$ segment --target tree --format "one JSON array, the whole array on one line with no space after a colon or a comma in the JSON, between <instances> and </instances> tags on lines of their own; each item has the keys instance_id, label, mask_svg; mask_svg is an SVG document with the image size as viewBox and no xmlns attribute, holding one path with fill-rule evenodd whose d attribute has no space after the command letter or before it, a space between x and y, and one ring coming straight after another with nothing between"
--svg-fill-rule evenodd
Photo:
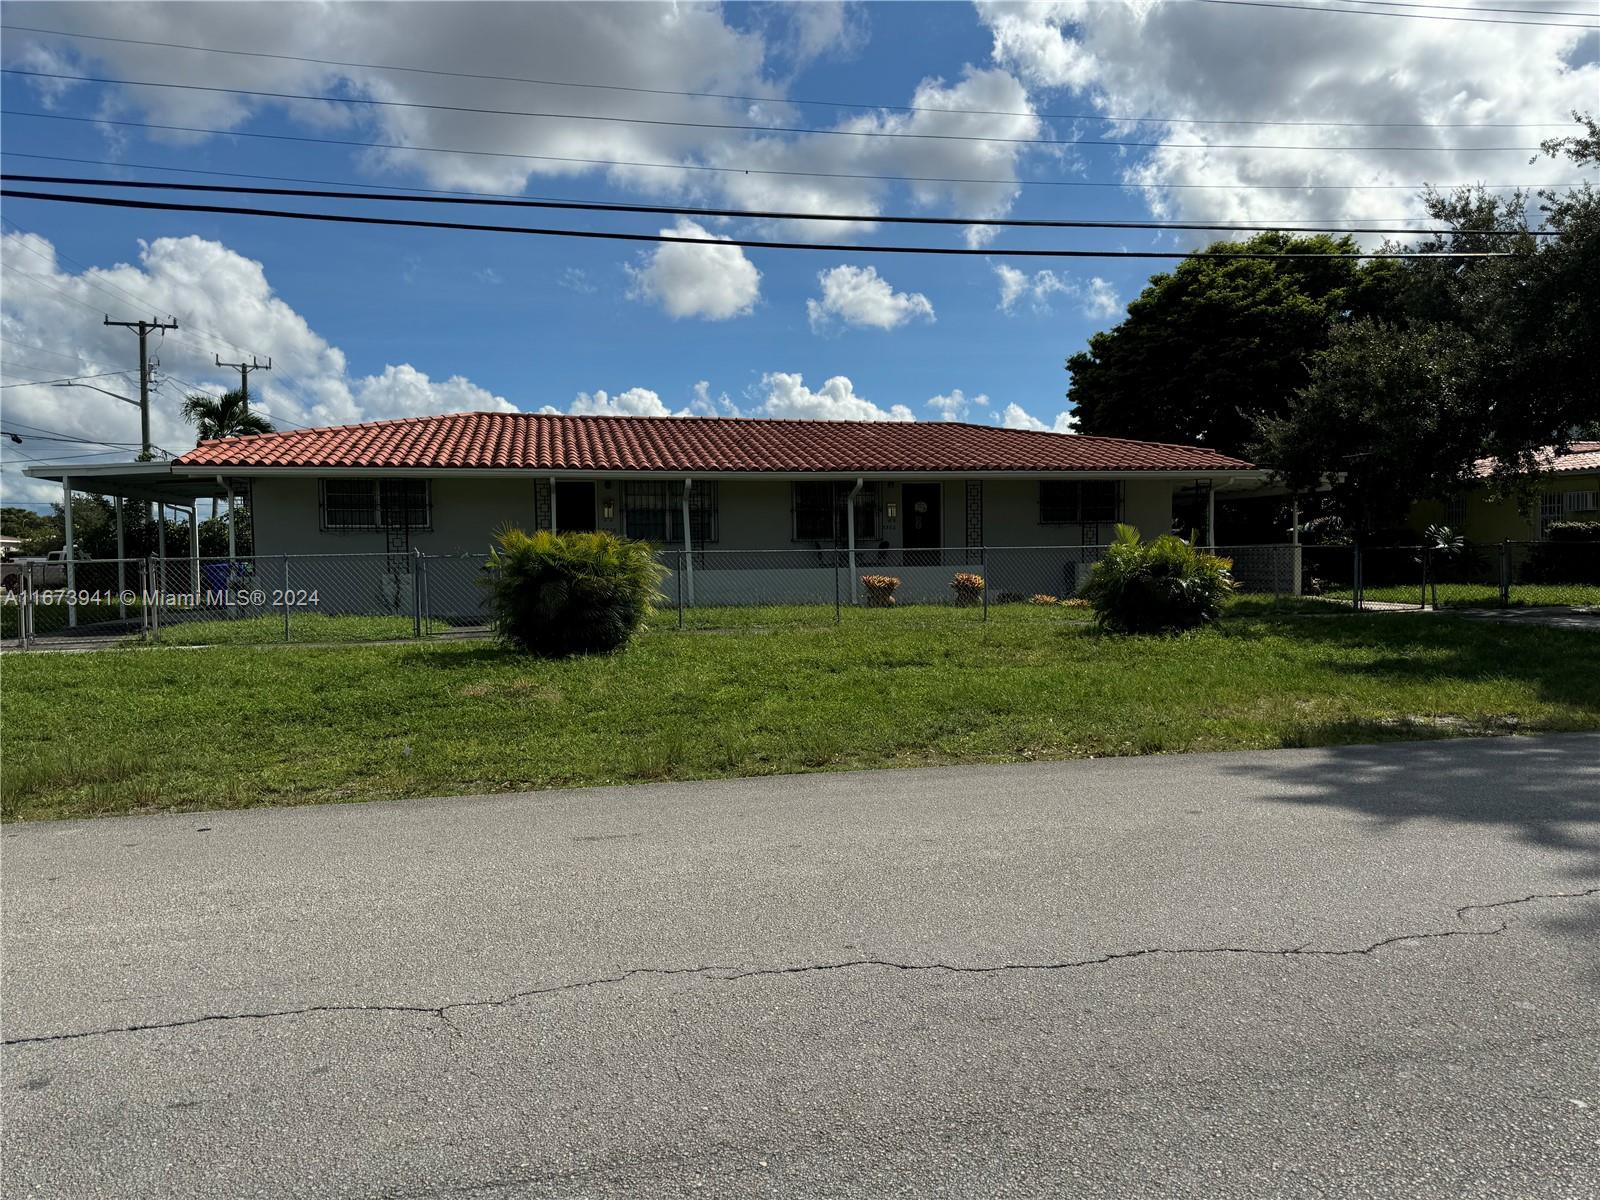
<instances>
[{"instance_id":1,"label":"tree","mask_svg":"<svg viewBox=\"0 0 1600 1200\"><path fill-rule=\"evenodd\" d=\"M248 411L246 395L237 389L215 396L204 393L193 393L184 400L182 411L184 418L197 428L197 445L208 440L273 432L274 426L258 414Z\"/></svg>"},{"instance_id":2,"label":"tree","mask_svg":"<svg viewBox=\"0 0 1600 1200\"><path fill-rule=\"evenodd\" d=\"M198 445L206 441L222 438L253 435L274 432L274 426L258 414L248 411L246 394L242 390L234 389L216 397L206 393L192 393L185 399L182 410L184 418L196 427ZM211 505L211 520L217 520L217 500L213 497Z\"/></svg>"},{"instance_id":3,"label":"tree","mask_svg":"<svg viewBox=\"0 0 1600 1200\"><path fill-rule=\"evenodd\" d=\"M1066 362L1071 378L1068 394L1083 433L1205 445L1229 454L1244 455L1255 439L1257 420L1283 414L1296 390L1308 382L1310 357L1326 345L1333 325L1353 315L1388 315L1401 287L1389 262L1362 267L1352 238L1263 233L1245 242L1218 242L1169 273L1154 276L1117 327L1091 337L1089 347ZM1336 255L1328 259L1260 259L1240 257L1240 252L1277 254L1304 253Z\"/></svg>"},{"instance_id":4,"label":"tree","mask_svg":"<svg viewBox=\"0 0 1600 1200\"><path fill-rule=\"evenodd\" d=\"M61 535L59 525L48 517L17 506L6 506L0 509L0 533L22 539L22 552L26 554L38 554L46 552L50 548L58 548ZM52 547L47 544L53 537L58 545Z\"/></svg>"},{"instance_id":5,"label":"tree","mask_svg":"<svg viewBox=\"0 0 1600 1200\"><path fill-rule=\"evenodd\" d=\"M1257 451L1297 491L1311 492L1330 478L1335 509L1361 537L1402 518L1415 498L1447 494L1466 483L1482 442L1475 397L1477 369L1471 334L1442 322L1400 326L1365 318L1333 330L1328 347L1313 359L1310 382L1293 397L1284 415L1263 419Z\"/></svg>"}]
</instances>

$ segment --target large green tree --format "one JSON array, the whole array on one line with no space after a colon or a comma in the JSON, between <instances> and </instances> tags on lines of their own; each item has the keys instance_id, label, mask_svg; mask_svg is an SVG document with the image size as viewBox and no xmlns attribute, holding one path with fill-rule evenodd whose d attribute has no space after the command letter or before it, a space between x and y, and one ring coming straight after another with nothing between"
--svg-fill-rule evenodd
<instances>
[{"instance_id":1,"label":"large green tree","mask_svg":"<svg viewBox=\"0 0 1600 1200\"><path fill-rule=\"evenodd\" d=\"M1363 267L1351 238L1263 233L1245 242L1218 242L1169 273L1155 275L1115 328L1092 336L1087 350L1068 359L1069 395L1083 433L1205 445L1243 456L1255 440L1258 419L1283 414L1293 393L1309 380L1309 358L1326 345L1333 325L1354 315L1387 315L1399 288L1387 263ZM1242 257L1246 254L1322 254L1334 257L1314 259Z\"/></svg>"}]
</instances>

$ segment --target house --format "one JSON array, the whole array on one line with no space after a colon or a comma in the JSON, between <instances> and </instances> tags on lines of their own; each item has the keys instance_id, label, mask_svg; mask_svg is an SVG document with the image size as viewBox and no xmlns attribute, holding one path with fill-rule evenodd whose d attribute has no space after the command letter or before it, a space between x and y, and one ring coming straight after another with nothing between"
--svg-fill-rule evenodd
<instances>
[{"instance_id":1,"label":"house","mask_svg":"<svg viewBox=\"0 0 1600 1200\"><path fill-rule=\"evenodd\" d=\"M1543 452L1534 500L1525 508L1512 499L1498 496L1486 485L1495 465L1493 460L1481 460L1474 469L1484 483L1456 494L1443 501L1424 501L1414 505L1407 524L1420 533L1432 525L1445 525L1478 543L1542 541L1550 524L1572 520L1600 520L1600 441L1579 441L1560 453L1551 448Z\"/></svg>"},{"instance_id":2,"label":"house","mask_svg":"<svg viewBox=\"0 0 1600 1200\"><path fill-rule=\"evenodd\" d=\"M1266 487L1268 473L1244 461L1198 447L949 423L894 423L751 419L577 416L497 412L453 414L290 431L207 442L168 464L138 464L139 472L166 471L168 487L190 481L206 495L247 488L257 556L481 555L500 527L606 530L656 543L669 570L699 577L700 603L830 599L840 576L852 590L860 573L880 569L905 579L904 598L947 596L953 568L983 562L996 585L1022 594L1071 592L1095 555L1065 549L1105 545L1121 521L1152 537L1171 529L1175 501L1202 494L1212 515L1216 494ZM30 468L30 473L88 491L118 487L115 469L96 467ZM1214 514L1201 532L1214 543ZM692 578L683 579L691 601L697 593ZM295 564L297 585L309 567Z\"/></svg>"}]
</instances>

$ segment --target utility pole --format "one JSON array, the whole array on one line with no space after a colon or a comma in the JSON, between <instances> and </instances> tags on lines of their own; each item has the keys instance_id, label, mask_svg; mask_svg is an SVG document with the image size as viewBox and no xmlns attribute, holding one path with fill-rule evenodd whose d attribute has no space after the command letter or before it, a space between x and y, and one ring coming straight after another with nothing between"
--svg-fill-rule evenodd
<instances>
[{"instance_id":1,"label":"utility pole","mask_svg":"<svg viewBox=\"0 0 1600 1200\"><path fill-rule=\"evenodd\" d=\"M152 456L149 410L149 389L151 369L146 340L151 331L177 330L178 326L176 320L162 321L158 320L112 321L107 314L103 325L131 328L137 332L139 340L140 367L139 376L139 404L141 412L141 429L142 459L149 460Z\"/></svg>"},{"instance_id":2,"label":"utility pole","mask_svg":"<svg viewBox=\"0 0 1600 1200\"><path fill-rule=\"evenodd\" d=\"M237 369L240 373L241 386L240 390L242 395L244 412L248 415L249 393L249 385L248 381L250 373L257 370L272 370L272 361L269 355L266 364L260 363L253 354L250 362L225 363L220 360L220 356L214 354L217 366Z\"/></svg>"}]
</instances>

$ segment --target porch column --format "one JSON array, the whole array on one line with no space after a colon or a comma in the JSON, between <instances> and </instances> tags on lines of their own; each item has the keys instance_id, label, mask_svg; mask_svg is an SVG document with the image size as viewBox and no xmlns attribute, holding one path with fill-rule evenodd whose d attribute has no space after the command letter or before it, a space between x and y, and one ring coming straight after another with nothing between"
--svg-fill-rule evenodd
<instances>
[{"instance_id":1,"label":"porch column","mask_svg":"<svg viewBox=\"0 0 1600 1200\"><path fill-rule=\"evenodd\" d=\"M1206 518L1207 548L1213 551L1216 547L1215 528L1215 480L1207 480L1207 505Z\"/></svg>"},{"instance_id":2,"label":"porch column","mask_svg":"<svg viewBox=\"0 0 1600 1200\"><path fill-rule=\"evenodd\" d=\"M192 502L189 512L190 526L191 587L197 608L201 604L202 590L198 525L198 500Z\"/></svg>"},{"instance_id":3,"label":"porch column","mask_svg":"<svg viewBox=\"0 0 1600 1200\"><path fill-rule=\"evenodd\" d=\"M124 620L127 616L125 594L126 585L125 568L125 547L123 498L119 495L114 497L114 505L116 532L117 578L119 617Z\"/></svg>"},{"instance_id":4,"label":"porch column","mask_svg":"<svg viewBox=\"0 0 1600 1200\"><path fill-rule=\"evenodd\" d=\"M163 597L164 604L167 580L166 567L165 517L166 507L165 502L158 502L156 506L156 514L158 566L157 588Z\"/></svg>"},{"instance_id":5,"label":"porch column","mask_svg":"<svg viewBox=\"0 0 1600 1200\"><path fill-rule=\"evenodd\" d=\"M65 573L68 607L68 625L73 628L77 625L75 555L72 502L72 489L70 478L63 476L63 482Z\"/></svg>"},{"instance_id":6,"label":"porch column","mask_svg":"<svg viewBox=\"0 0 1600 1200\"><path fill-rule=\"evenodd\" d=\"M858 602L859 579L856 572L855 517L855 506L857 497L864 487L864 479L858 478L847 498L847 530L848 564L851 586L851 602L854 607Z\"/></svg>"},{"instance_id":7,"label":"porch column","mask_svg":"<svg viewBox=\"0 0 1600 1200\"><path fill-rule=\"evenodd\" d=\"M229 566L230 576L233 569L232 560L236 557L237 551L235 513L236 497L230 480L224 482L228 507L228 514L227 521Z\"/></svg>"},{"instance_id":8,"label":"porch column","mask_svg":"<svg viewBox=\"0 0 1600 1200\"><path fill-rule=\"evenodd\" d=\"M691 527L690 518L690 495L693 484L693 479L686 477L683 488L681 506L684 559L683 565L684 577L681 585L684 589L688 604L693 606L694 600Z\"/></svg>"},{"instance_id":9,"label":"porch column","mask_svg":"<svg viewBox=\"0 0 1600 1200\"><path fill-rule=\"evenodd\" d=\"M553 534L558 530L557 494L556 479L552 475L549 480L550 500L550 529Z\"/></svg>"}]
</instances>

